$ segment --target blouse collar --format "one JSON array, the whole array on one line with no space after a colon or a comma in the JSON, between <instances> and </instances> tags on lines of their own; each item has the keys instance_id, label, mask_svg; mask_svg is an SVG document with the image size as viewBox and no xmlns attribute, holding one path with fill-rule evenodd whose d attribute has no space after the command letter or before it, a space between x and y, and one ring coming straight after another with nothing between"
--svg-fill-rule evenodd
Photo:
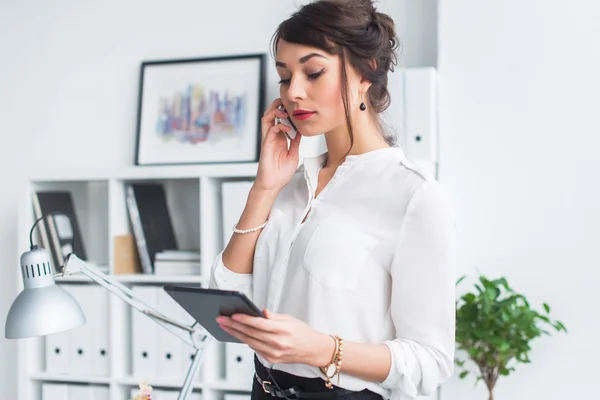
<instances>
[{"instance_id":1,"label":"blouse collar","mask_svg":"<svg viewBox=\"0 0 600 400\"><path fill-rule=\"evenodd\" d=\"M339 177L344 174L355 166L359 165L363 165L370 162L384 159L387 157L393 157L401 160L405 157L403 151L398 147L389 147L375 150L360 154L354 155L348 155L342 164L336 170L335 175ZM318 181L318 176L319 172L324 166L326 162L328 153L326 152L314 157L304 157L303 164L305 172L305 178L313 189L313 197Z\"/></svg>"},{"instance_id":2,"label":"blouse collar","mask_svg":"<svg viewBox=\"0 0 600 400\"><path fill-rule=\"evenodd\" d=\"M348 155L342 164L338 168L350 166L383 159L390 156L403 158L405 153L398 147L389 147L373 150L365 153L353 155ZM322 168L323 168L328 156L328 152L326 152L314 157L305 157L303 161L304 167L310 172L317 172Z\"/></svg>"}]
</instances>

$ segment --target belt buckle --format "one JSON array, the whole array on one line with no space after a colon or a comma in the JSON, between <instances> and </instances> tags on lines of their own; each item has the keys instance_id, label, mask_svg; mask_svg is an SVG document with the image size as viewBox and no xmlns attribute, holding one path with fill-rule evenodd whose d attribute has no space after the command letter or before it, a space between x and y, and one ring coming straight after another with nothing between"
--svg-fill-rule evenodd
<instances>
[{"instance_id":1,"label":"belt buckle","mask_svg":"<svg viewBox=\"0 0 600 400\"><path fill-rule=\"evenodd\" d=\"M273 390L272 383L272 382L264 380L261 385L262 385L263 391L268 394L272 394L272 388Z\"/></svg>"}]
</instances>

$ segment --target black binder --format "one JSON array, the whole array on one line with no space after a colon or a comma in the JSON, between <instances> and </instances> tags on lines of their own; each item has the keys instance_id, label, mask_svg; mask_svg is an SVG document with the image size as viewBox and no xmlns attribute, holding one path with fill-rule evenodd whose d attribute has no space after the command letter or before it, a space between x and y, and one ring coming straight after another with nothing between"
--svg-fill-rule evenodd
<instances>
[{"instance_id":1,"label":"black binder","mask_svg":"<svg viewBox=\"0 0 600 400\"><path fill-rule=\"evenodd\" d=\"M127 205L133 232L137 245L143 272L147 274L154 274L154 263L156 253L166 250L178 250L178 247L168 208L167 201L163 185L156 183L132 183L127 186Z\"/></svg>"},{"instance_id":2,"label":"black binder","mask_svg":"<svg viewBox=\"0 0 600 400\"><path fill-rule=\"evenodd\" d=\"M62 215L52 215L47 217L37 225L44 224L40 228L42 242L40 247L45 247L51 252L56 266L63 266L66 258L71 253L75 253L81 260L87 260L87 256L80 229L72 197L71 192L67 191L38 191L33 194L34 212L37 219L52 212L59 212L68 215L73 224L72 230L67 219Z\"/></svg>"}]
</instances>

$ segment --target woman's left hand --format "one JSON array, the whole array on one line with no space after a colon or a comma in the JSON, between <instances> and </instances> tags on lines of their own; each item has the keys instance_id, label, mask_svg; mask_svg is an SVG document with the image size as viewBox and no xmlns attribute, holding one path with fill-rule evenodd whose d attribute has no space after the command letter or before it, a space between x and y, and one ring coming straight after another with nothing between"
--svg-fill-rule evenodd
<instances>
[{"instance_id":1,"label":"woman's left hand","mask_svg":"<svg viewBox=\"0 0 600 400\"><path fill-rule=\"evenodd\" d=\"M334 351L335 343L331 337L323 333L315 331L302 321L288 315L273 313L264 309L265 318L249 316L244 314L236 314L231 317L218 317L217 321L224 330L245 343L258 354L272 364L290 363L302 363L317 367L324 366L329 362Z\"/></svg>"}]
</instances>

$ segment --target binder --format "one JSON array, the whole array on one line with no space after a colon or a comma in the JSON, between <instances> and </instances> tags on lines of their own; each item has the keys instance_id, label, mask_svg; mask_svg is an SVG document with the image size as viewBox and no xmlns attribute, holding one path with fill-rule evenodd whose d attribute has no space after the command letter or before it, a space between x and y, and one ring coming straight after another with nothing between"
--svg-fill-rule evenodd
<instances>
[{"instance_id":1,"label":"binder","mask_svg":"<svg viewBox=\"0 0 600 400\"><path fill-rule=\"evenodd\" d=\"M105 386L99 386L95 385L97 386L90 386L90 400L110 400L110 396L109 387ZM75 399L69 399L72 400L77 400Z\"/></svg>"},{"instance_id":2,"label":"binder","mask_svg":"<svg viewBox=\"0 0 600 400\"><path fill-rule=\"evenodd\" d=\"M430 172L436 169L438 158L438 141L437 84L435 68L428 67L424 68L403 68L388 73L388 89L392 98L390 106L381 114L388 129L397 137L399 146L403 149L408 159L419 165L424 166Z\"/></svg>"},{"instance_id":3,"label":"binder","mask_svg":"<svg viewBox=\"0 0 600 400\"><path fill-rule=\"evenodd\" d=\"M254 352L248 345L240 343L225 343L225 354L226 374L225 378L228 383L243 385L248 385L248 388L251 389L255 369L254 364Z\"/></svg>"},{"instance_id":4,"label":"binder","mask_svg":"<svg viewBox=\"0 0 600 400\"><path fill-rule=\"evenodd\" d=\"M86 314L92 332L91 355L91 375L96 376L108 376L110 372L109 326L109 292L104 288L100 286L89 286L86 292L87 298L85 302L90 309L90 313Z\"/></svg>"},{"instance_id":5,"label":"binder","mask_svg":"<svg viewBox=\"0 0 600 400\"><path fill-rule=\"evenodd\" d=\"M69 388L67 384L47 383L42 383L42 400L65 400L69 399Z\"/></svg>"},{"instance_id":6,"label":"binder","mask_svg":"<svg viewBox=\"0 0 600 400\"><path fill-rule=\"evenodd\" d=\"M74 252L81 260L87 260L87 256L80 229L71 192L67 191L38 191L33 194L34 212L37 219L52 212L59 212L68 215L73 224L72 228L68 218L63 215L52 215L40 222L44 227L42 235L46 234L49 238L50 246L54 260L55 268L63 265L67 255ZM71 246L74 242L74 248Z\"/></svg>"},{"instance_id":7,"label":"binder","mask_svg":"<svg viewBox=\"0 0 600 400\"><path fill-rule=\"evenodd\" d=\"M179 338L188 335L184 330L175 335L162 327L149 317L139 312L132 312L132 350L133 372L134 377L140 381L146 380L150 382L158 376L162 379L183 381L191 363L195 350ZM145 303L153 307L166 316L175 320L191 326L196 321L174 301L160 286L133 286L133 292ZM198 382L202 372L202 365L194 378Z\"/></svg>"},{"instance_id":8,"label":"binder","mask_svg":"<svg viewBox=\"0 0 600 400\"><path fill-rule=\"evenodd\" d=\"M81 306L86 318L86 324L78 328L69 331L70 335L69 374L76 376L84 376L91 375L92 370L91 357L93 328L90 322L93 315L93 300L88 295L91 285L75 284L70 284L63 287L69 291Z\"/></svg>"},{"instance_id":9,"label":"binder","mask_svg":"<svg viewBox=\"0 0 600 400\"><path fill-rule=\"evenodd\" d=\"M132 311L132 353L133 375L137 381L146 381L151 382L157 376L158 368L158 350L157 346L158 340L158 329L163 329L158 325L148 316L137 311ZM157 292L156 287L139 285L133 287L132 290L139 299L150 306L156 308L157 302Z\"/></svg>"},{"instance_id":10,"label":"binder","mask_svg":"<svg viewBox=\"0 0 600 400\"><path fill-rule=\"evenodd\" d=\"M157 325L158 332L157 337L158 341L157 345L158 349L158 375L162 378L178 380L182 380L185 375L183 367L185 348L191 348L178 337L169 331ZM157 310L166 316L177 321L182 321L181 307L160 287L156 287L158 301ZM187 334L182 331L183 335Z\"/></svg>"},{"instance_id":11,"label":"binder","mask_svg":"<svg viewBox=\"0 0 600 400\"><path fill-rule=\"evenodd\" d=\"M68 387L68 399L70 400L85 399L90 399L91 395L91 393L90 386L86 385L81 385L69 384Z\"/></svg>"},{"instance_id":12,"label":"binder","mask_svg":"<svg viewBox=\"0 0 600 400\"><path fill-rule=\"evenodd\" d=\"M52 264L54 264L52 270L55 271L57 265L57 259L51 244L50 239L48 220L44 220L37 224L38 230L38 241L39 239L38 247L46 249L50 252L52 259ZM32 197L34 215L36 220L42 217L42 212L40 203L37 194L33 192Z\"/></svg>"},{"instance_id":13,"label":"binder","mask_svg":"<svg viewBox=\"0 0 600 400\"><path fill-rule=\"evenodd\" d=\"M406 144L406 154L409 159L420 160L427 162L437 163L438 159L437 116L436 79L435 69L431 68L420 68L416 69L407 69L404 71L405 77L405 84L404 88L406 101L404 105L405 109L405 115L407 139Z\"/></svg>"},{"instance_id":14,"label":"binder","mask_svg":"<svg viewBox=\"0 0 600 400\"><path fill-rule=\"evenodd\" d=\"M126 188L126 201L132 227L137 245L143 272L152 275L155 253L165 250L177 250L178 247L170 215L163 184L129 184Z\"/></svg>"},{"instance_id":15,"label":"binder","mask_svg":"<svg viewBox=\"0 0 600 400\"><path fill-rule=\"evenodd\" d=\"M47 373L68 375L70 371L69 356L70 358L70 332L61 332L49 335L45 337L45 361L46 363L45 368Z\"/></svg>"}]
</instances>

